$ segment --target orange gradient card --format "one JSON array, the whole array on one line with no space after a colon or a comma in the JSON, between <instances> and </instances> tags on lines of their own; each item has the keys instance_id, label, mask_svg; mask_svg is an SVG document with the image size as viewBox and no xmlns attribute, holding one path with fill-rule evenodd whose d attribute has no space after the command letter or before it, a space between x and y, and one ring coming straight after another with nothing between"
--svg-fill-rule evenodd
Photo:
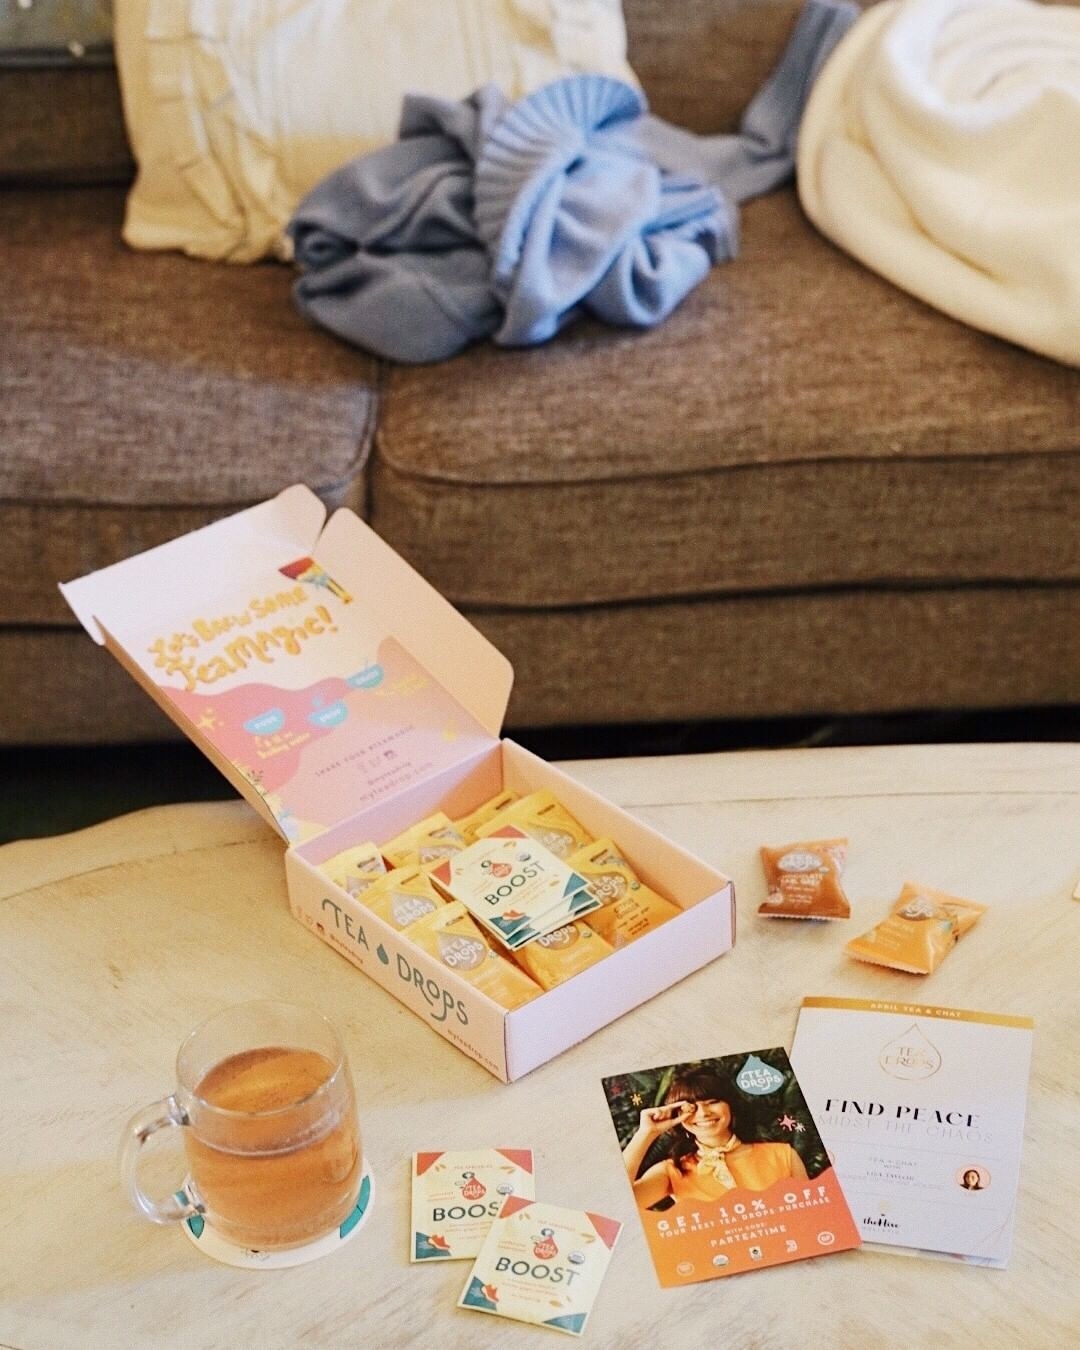
<instances>
[{"instance_id":1,"label":"orange gradient card","mask_svg":"<svg viewBox=\"0 0 1080 1350\"><path fill-rule=\"evenodd\" d=\"M673 1287L859 1247L860 1235L784 1049L771 1048L615 1075L602 1080L624 1163L661 1286Z\"/></svg>"}]
</instances>

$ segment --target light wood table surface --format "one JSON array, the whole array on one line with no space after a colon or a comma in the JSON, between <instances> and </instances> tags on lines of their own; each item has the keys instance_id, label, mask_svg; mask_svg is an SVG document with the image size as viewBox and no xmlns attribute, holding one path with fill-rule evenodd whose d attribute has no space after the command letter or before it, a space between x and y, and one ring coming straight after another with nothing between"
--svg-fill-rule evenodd
<instances>
[{"instance_id":1,"label":"light wood table surface","mask_svg":"<svg viewBox=\"0 0 1080 1350\"><path fill-rule=\"evenodd\" d=\"M242 802L156 808L60 838L0 848L0 1343L28 1350L40 1347L549 1346L559 1334L455 1308L469 1264L408 1265L408 1157L414 1150L489 1145L534 1148L540 1197L619 1218L626 1224L584 1340L601 1347L786 1347L1064 1347L1080 1338L1080 1171L1077 1144L1079 904L1070 897L1080 875L1080 747L1048 744L795 751L570 763L567 770L733 876L740 910L735 950L514 1085L501 1085L301 927L287 912L280 842ZM671 1291L657 1286L599 1083L603 1074L791 1042L802 995L896 998L1035 1016L1034 1059L1012 1264L1006 1272L868 1251L843 1253ZM351 1244L314 1265L278 1272L240 1272L209 1261L175 1230L150 1226L131 1212L119 1186L114 1153L132 1110L172 1090L175 1049L190 1026L225 1004L268 995L317 1005L342 1029L354 1069L375 1189L371 1219ZM875 922L909 877L990 904L990 911L933 976L923 981L844 958L842 942ZM841 834L852 840L845 882L854 910L849 925L772 924L755 916L764 888L756 851L761 843ZM182 1159L165 1144L148 1159L148 1185L179 1181Z\"/></svg>"}]
</instances>

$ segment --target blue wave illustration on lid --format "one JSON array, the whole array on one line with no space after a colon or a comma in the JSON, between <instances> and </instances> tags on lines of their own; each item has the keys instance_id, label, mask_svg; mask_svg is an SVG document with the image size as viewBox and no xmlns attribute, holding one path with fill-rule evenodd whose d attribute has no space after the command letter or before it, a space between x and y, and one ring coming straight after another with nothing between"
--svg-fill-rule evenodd
<instances>
[{"instance_id":1,"label":"blue wave illustration on lid","mask_svg":"<svg viewBox=\"0 0 1080 1350\"><path fill-rule=\"evenodd\" d=\"M325 706L316 706L313 711L308 714L307 720L312 724L321 728L329 728L339 725L348 718L348 709L345 703L339 699L334 702Z\"/></svg>"},{"instance_id":2,"label":"blue wave illustration on lid","mask_svg":"<svg viewBox=\"0 0 1080 1350\"><path fill-rule=\"evenodd\" d=\"M385 672L379 663L372 663L355 673L346 677L346 684L352 688L367 689L376 687L383 681Z\"/></svg>"},{"instance_id":3,"label":"blue wave illustration on lid","mask_svg":"<svg viewBox=\"0 0 1080 1350\"><path fill-rule=\"evenodd\" d=\"M253 735L262 736L272 735L280 731L285 723L285 714L281 708L272 708L250 718L243 723L244 729Z\"/></svg>"}]
</instances>

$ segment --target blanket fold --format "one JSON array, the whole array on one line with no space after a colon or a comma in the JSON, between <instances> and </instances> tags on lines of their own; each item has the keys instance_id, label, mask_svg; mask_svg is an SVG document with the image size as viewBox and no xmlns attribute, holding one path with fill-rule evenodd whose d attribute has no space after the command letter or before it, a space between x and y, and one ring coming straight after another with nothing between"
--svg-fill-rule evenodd
<instances>
[{"instance_id":1,"label":"blanket fold","mask_svg":"<svg viewBox=\"0 0 1080 1350\"><path fill-rule=\"evenodd\" d=\"M1014 0L889 0L866 11L832 55L809 99L798 146L798 186L803 209L823 234L895 284L959 320L1069 364L1080 365L1080 9Z\"/></svg>"},{"instance_id":2,"label":"blanket fold","mask_svg":"<svg viewBox=\"0 0 1080 1350\"><path fill-rule=\"evenodd\" d=\"M845 0L808 0L777 68L749 106L738 134L698 136L651 117L641 91L608 76L586 75L559 80L512 104L492 85L459 102L410 95L404 102L399 142L344 165L315 188L301 204L288 228L302 274L293 289L297 304L308 316L350 342L396 360L419 363L447 358L481 337L510 347L543 342L585 311L613 324L646 327L663 320L716 263L733 256L738 246L737 202L775 187L792 173L797 130L814 77L858 12Z\"/></svg>"}]
</instances>

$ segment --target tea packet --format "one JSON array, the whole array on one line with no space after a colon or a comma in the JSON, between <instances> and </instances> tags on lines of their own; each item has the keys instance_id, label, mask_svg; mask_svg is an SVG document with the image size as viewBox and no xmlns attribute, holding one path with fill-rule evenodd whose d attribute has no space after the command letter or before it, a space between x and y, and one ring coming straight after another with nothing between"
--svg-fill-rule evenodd
<instances>
[{"instance_id":1,"label":"tea packet","mask_svg":"<svg viewBox=\"0 0 1080 1350\"><path fill-rule=\"evenodd\" d=\"M432 866L429 873L438 887L452 900L460 901L485 929L512 949L599 907L600 901L588 891L585 878L513 824L503 824L464 850Z\"/></svg>"},{"instance_id":2,"label":"tea packet","mask_svg":"<svg viewBox=\"0 0 1080 1350\"><path fill-rule=\"evenodd\" d=\"M383 855L395 867L415 865L424 866L431 864L462 850L466 847L466 842L460 831L444 812L439 811L418 822L381 847Z\"/></svg>"},{"instance_id":3,"label":"tea packet","mask_svg":"<svg viewBox=\"0 0 1080 1350\"><path fill-rule=\"evenodd\" d=\"M517 794L510 790L504 790L482 804L466 816L457 819L452 822L468 843L475 843L477 829L488 822L503 809L519 799Z\"/></svg>"},{"instance_id":4,"label":"tea packet","mask_svg":"<svg viewBox=\"0 0 1080 1350\"><path fill-rule=\"evenodd\" d=\"M536 1195L532 1150L488 1148L484 1149L414 1153L412 1161L412 1237L409 1261L415 1263L429 1260L474 1258L480 1251L489 1228L509 1195L531 1200Z\"/></svg>"},{"instance_id":5,"label":"tea packet","mask_svg":"<svg viewBox=\"0 0 1080 1350\"><path fill-rule=\"evenodd\" d=\"M613 950L612 946L589 926L589 921L574 921L522 945L514 954L514 960L545 990L550 990L602 959Z\"/></svg>"},{"instance_id":6,"label":"tea packet","mask_svg":"<svg viewBox=\"0 0 1080 1350\"><path fill-rule=\"evenodd\" d=\"M988 906L907 881L885 920L845 945L844 951L855 959L916 974L931 974L963 935L969 931Z\"/></svg>"},{"instance_id":7,"label":"tea packet","mask_svg":"<svg viewBox=\"0 0 1080 1350\"><path fill-rule=\"evenodd\" d=\"M445 900L432 884L425 872L417 867L404 867L391 870L366 889L358 899L380 918L399 931L404 930L421 918L446 904Z\"/></svg>"},{"instance_id":8,"label":"tea packet","mask_svg":"<svg viewBox=\"0 0 1080 1350\"><path fill-rule=\"evenodd\" d=\"M548 789L541 789L515 801L501 810L489 821L476 829L477 838L481 838L508 824L513 824L556 856L565 859L580 848L592 841L592 837Z\"/></svg>"},{"instance_id":9,"label":"tea packet","mask_svg":"<svg viewBox=\"0 0 1080 1350\"><path fill-rule=\"evenodd\" d=\"M848 845L846 838L802 841L775 848L763 846L760 850L768 891L766 900L759 906L758 913L765 917L828 920L850 918L850 905L840 883Z\"/></svg>"},{"instance_id":10,"label":"tea packet","mask_svg":"<svg viewBox=\"0 0 1080 1350\"><path fill-rule=\"evenodd\" d=\"M525 972L494 950L463 905L452 901L422 917L409 926L406 937L479 991L508 1010L524 1004L541 993L541 989Z\"/></svg>"},{"instance_id":11,"label":"tea packet","mask_svg":"<svg viewBox=\"0 0 1080 1350\"><path fill-rule=\"evenodd\" d=\"M569 863L586 877L590 891L601 900L601 907L586 920L590 928L614 948L620 948L679 914L679 907L642 883L614 843L608 838L602 838L573 854Z\"/></svg>"},{"instance_id":12,"label":"tea packet","mask_svg":"<svg viewBox=\"0 0 1080 1350\"><path fill-rule=\"evenodd\" d=\"M345 850L321 865L320 870L335 884L354 897L362 895L365 890L385 875L387 870L380 849L372 842L365 842Z\"/></svg>"},{"instance_id":13,"label":"tea packet","mask_svg":"<svg viewBox=\"0 0 1080 1350\"><path fill-rule=\"evenodd\" d=\"M576 1336L583 1334L622 1226L619 1221L587 1212L514 1197L509 1198L492 1224L464 1288L458 1306L557 1330Z\"/></svg>"}]
</instances>

